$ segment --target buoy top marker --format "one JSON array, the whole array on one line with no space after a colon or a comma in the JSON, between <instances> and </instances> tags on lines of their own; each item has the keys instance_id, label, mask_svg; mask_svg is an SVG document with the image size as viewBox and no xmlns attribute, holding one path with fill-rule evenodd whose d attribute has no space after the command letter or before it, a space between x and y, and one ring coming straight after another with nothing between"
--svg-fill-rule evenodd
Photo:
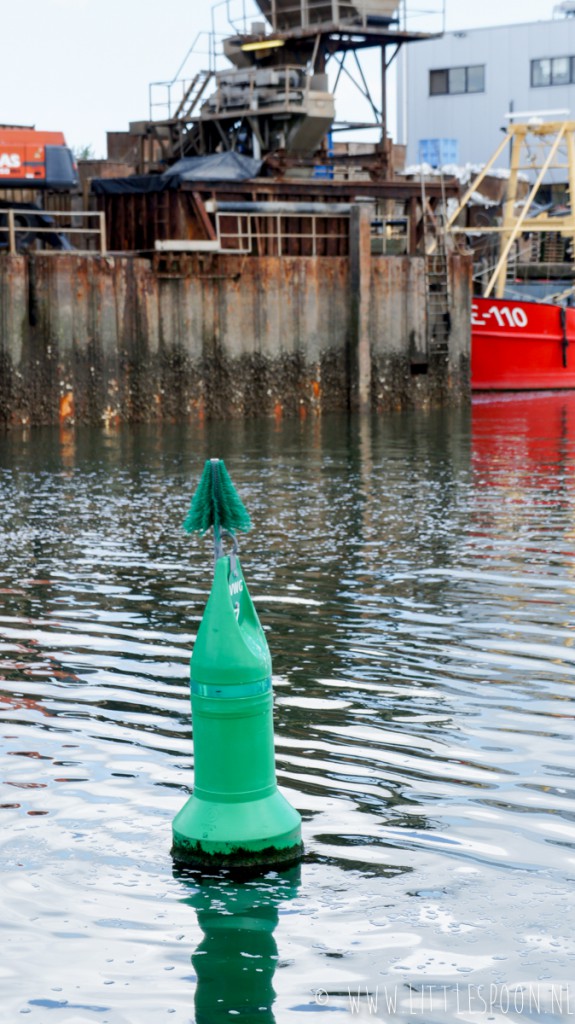
<instances>
[{"instance_id":1,"label":"buoy top marker","mask_svg":"<svg viewBox=\"0 0 575 1024\"><path fill-rule=\"evenodd\" d=\"M236 532L248 532L252 526L250 517L233 484L222 459L211 459L206 461L202 475L183 526L187 533L199 532L202 536L213 526L216 552L216 559L223 556L221 540L222 531L235 537Z\"/></svg>"}]
</instances>

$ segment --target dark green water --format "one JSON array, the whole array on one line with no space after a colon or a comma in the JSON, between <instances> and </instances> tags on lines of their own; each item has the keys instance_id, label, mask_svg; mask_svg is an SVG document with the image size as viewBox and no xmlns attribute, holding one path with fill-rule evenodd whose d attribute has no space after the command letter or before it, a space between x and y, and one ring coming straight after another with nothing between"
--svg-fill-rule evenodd
<instances>
[{"instance_id":1,"label":"dark green water","mask_svg":"<svg viewBox=\"0 0 575 1024\"><path fill-rule=\"evenodd\" d=\"M575 872L575 394L477 402L472 412L288 423L12 433L0 436L0 810L1 836L0 1022L14 1024L24 1016L37 1024L127 1024L381 1020L390 1021L567 1020L575 1015L575 932L572 913ZM193 781L187 662L210 582L211 545L188 537L179 529L205 457L223 456L256 527L242 543L242 564L268 637L274 663L277 765L280 787L303 815L306 857L299 871L242 883L210 878L201 885L174 873L169 853L172 821Z\"/></svg>"}]
</instances>

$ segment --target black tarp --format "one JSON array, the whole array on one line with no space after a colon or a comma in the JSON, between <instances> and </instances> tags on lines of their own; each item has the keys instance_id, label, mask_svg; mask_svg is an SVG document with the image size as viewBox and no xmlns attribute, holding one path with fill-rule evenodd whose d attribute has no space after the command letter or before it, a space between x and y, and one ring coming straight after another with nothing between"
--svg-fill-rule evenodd
<instances>
[{"instance_id":1,"label":"black tarp","mask_svg":"<svg viewBox=\"0 0 575 1024\"><path fill-rule=\"evenodd\" d=\"M235 152L227 152L204 157L190 158L183 158L161 175L135 175L123 178L93 179L91 184L92 192L97 195L124 194L139 194L161 192L167 189L177 189L181 183L194 181L209 182L244 181L258 176L262 165L260 161Z\"/></svg>"},{"instance_id":2,"label":"black tarp","mask_svg":"<svg viewBox=\"0 0 575 1024\"><path fill-rule=\"evenodd\" d=\"M91 189L94 194L99 195L122 194L140 194L158 192L177 187L177 183L168 179L164 179L162 175L134 175L129 177L102 179L93 179L91 183Z\"/></svg>"}]
</instances>

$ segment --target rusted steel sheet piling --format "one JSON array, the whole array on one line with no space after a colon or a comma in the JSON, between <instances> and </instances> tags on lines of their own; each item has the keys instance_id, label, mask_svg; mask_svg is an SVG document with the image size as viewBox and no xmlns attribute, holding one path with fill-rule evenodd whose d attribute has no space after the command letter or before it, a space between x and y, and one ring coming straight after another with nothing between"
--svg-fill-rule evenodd
<instances>
[{"instance_id":1,"label":"rusted steel sheet piling","mask_svg":"<svg viewBox=\"0 0 575 1024\"><path fill-rule=\"evenodd\" d=\"M291 415L369 407L380 409L460 401L469 395L469 264L465 257L451 258L453 321L447 349L439 354L430 353L426 333L424 260L420 257L370 256L365 247L354 265L352 242L350 256L295 257L175 254L144 258L126 254L103 257L68 254L0 255L0 422L48 424L68 419L88 423L268 415Z\"/></svg>"},{"instance_id":2,"label":"rusted steel sheet piling","mask_svg":"<svg viewBox=\"0 0 575 1024\"><path fill-rule=\"evenodd\" d=\"M356 205L352 207L350 229L350 284L351 296L349 333L350 337L349 348L348 369L350 388L350 405L358 408L362 411L368 410L371 404L372 367L369 320L371 275L371 225L373 217L373 208L371 204L364 206Z\"/></svg>"}]
</instances>

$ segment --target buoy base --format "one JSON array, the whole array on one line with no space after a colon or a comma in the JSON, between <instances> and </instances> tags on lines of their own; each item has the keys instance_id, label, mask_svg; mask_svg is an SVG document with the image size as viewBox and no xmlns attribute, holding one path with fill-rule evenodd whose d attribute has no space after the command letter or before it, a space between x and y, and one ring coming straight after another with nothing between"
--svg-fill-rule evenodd
<instances>
[{"instance_id":1,"label":"buoy base","mask_svg":"<svg viewBox=\"0 0 575 1024\"><path fill-rule=\"evenodd\" d=\"M192 795L174 820L172 856L177 863L197 868L254 868L271 869L279 866L284 867L298 862L303 854L300 815L277 790L271 795L261 799L235 803L204 800Z\"/></svg>"}]
</instances>

